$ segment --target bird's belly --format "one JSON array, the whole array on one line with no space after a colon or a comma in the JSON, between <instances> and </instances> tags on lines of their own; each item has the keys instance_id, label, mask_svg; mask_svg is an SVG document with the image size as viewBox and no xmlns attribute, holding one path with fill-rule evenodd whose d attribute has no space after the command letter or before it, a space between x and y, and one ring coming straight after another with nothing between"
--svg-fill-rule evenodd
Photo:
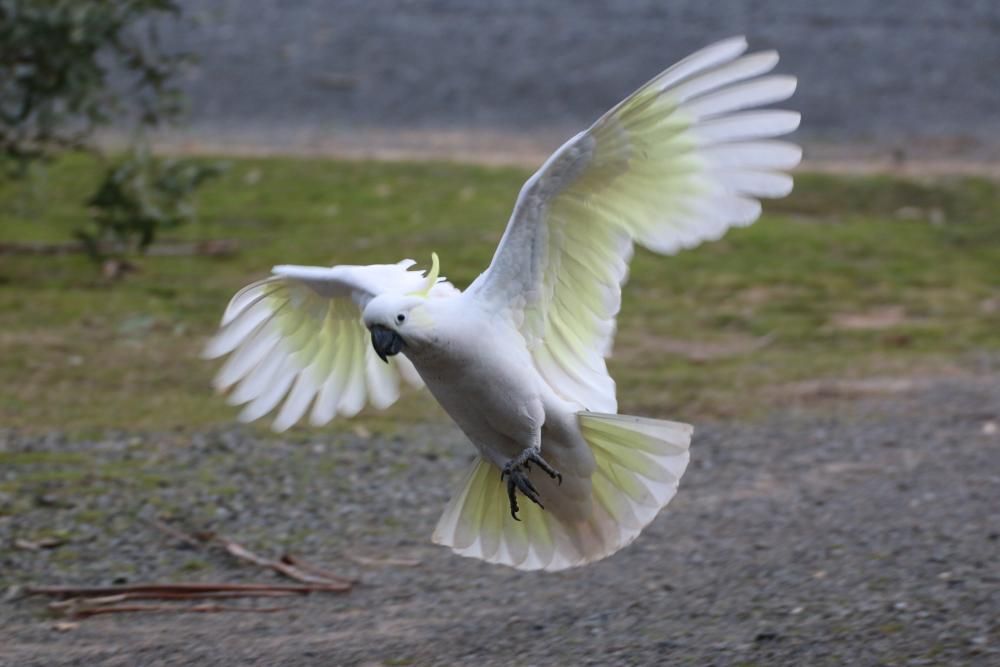
<instances>
[{"instance_id":1,"label":"bird's belly","mask_svg":"<svg viewBox=\"0 0 1000 667\"><path fill-rule=\"evenodd\" d=\"M443 408L469 438L484 457L499 465L521 452L524 448L533 444L532 439L545 419L538 388L538 376L530 362L522 364L519 359L494 359L487 356L474 359L437 359L430 363L417 359L413 360L428 389Z\"/></svg>"}]
</instances>

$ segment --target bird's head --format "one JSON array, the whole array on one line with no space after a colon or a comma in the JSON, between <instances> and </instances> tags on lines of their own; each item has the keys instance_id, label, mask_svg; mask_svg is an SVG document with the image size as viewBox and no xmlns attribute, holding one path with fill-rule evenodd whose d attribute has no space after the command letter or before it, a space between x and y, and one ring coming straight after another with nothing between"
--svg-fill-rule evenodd
<instances>
[{"instance_id":1,"label":"bird's head","mask_svg":"<svg viewBox=\"0 0 1000 667\"><path fill-rule=\"evenodd\" d=\"M438 282L439 262L435 252L432 268L428 274L424 289L408 294L384 293L375 297L365 306L362 316L363 322L370 332L374 350L382 360L388 363L388 357L399 353L408 347L419 346L425 339L432 326L432 319L427 307L431 288Z\"/></svg>"},{"instance_id":2,"label":"bird's head","mask_svg":"<svg viewBox=\"0 0 1000 667\"><path fill-rule=\"evenodd\" d=\"M388 361L388 357L397 354L421 339L421 333L429 324L427 316L422 307L427 303L425 298L412 295L382 294L371 300L363 310L363 323L369 329L374 350L383 361Z\"/></svg>"}]
</instances>

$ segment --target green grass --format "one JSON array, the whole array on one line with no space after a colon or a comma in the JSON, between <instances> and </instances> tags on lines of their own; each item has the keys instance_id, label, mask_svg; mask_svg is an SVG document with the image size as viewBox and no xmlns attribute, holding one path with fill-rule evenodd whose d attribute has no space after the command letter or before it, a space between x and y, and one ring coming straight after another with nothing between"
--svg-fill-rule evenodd
<instances>
[{"instance_id":1,"label":"green grass","mask_svg":"<svg viewBox=\"0 0 1000 667\"><path fill-rule=\"evenodd\" d=\"M791 198L766 204L764 219L748 229L733 230L722 240L667 259L641 251L632 265L611 369L617 380L622 411L679 418L756 412L776 400L766 389L803 379L932 373L966 364L975 350L1000 350L1000 187L976 178L915 183L884 177L854 178L801 174ZM232 293L279 263L320 264L386 262L411 256L426 265L432 249L441 255L443 273L463 288L488 264L526 170L433 163L409 164L290 159L233 160L229 174L207 186L200 198L201 222L181 230L171 238L236 238L243 248L235 258L144 257L140 272L112 285L104 281L83 256L0 256L0 425L35 431L97 432L107 429L152 430L189 429L231 422L237 411L212 394L208 381L217 365L197 357ZM84 218L81 205L100 174L91 158L74 156L58 162L32 184L0 183L0 241L65 241ZM426 393L411 395L384 414L368 413L359 421L370 429L442 417ZM837 315L876 313L892 306L905 316L876 329L836 327ZM730 353L700 358L698 348L718 344ZM766 336L765 347L739 353ZM677 345L695 348L692 354L678 354Z\"/></svg>"}]
</instances>

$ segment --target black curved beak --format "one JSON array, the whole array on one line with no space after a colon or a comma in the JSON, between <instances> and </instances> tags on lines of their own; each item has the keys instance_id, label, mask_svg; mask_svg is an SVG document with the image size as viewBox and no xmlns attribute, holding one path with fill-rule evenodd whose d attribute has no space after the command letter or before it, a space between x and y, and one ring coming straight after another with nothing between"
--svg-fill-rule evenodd
<instances>
[{"instance_id":1,"label":"black curved beak","mask_svg":"<svg viewBox=\"0 0 1000 667\"><path fill-rule=\"evenodd\" d=\"M399 334L381 325L373 325L370 330L373 347L377 354L384 362L388 363L388 357L398 354L406 345Z\"/></svg>"}]
</instances>

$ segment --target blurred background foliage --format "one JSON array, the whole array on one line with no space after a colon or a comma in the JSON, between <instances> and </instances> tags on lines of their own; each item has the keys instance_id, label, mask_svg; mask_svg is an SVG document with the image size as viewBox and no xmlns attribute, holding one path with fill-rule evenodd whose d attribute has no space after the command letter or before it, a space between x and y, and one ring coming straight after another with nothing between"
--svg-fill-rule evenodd
<instances>
[{"instance_id":1,"label":"blurred background foliage","mask_svg":"<svg viewBox=\"0 0 1000 667\"><path fill-rule=\"evenodd\" d=\"M182 160L162 160L149 153L145 131L179 119L184 103L175 78L191 56L161 48L156 19L179 16L179 6L172 0L0 0L0 159L5 179L32 177L32 167L68 150L94 150L92 139L96 130L113 124L118 131L129 125L133 145L125 155L104 163L105 175L96 192L79 204L91 207L90 222L74 232L94 260L142 252L151 244L160 230L176 227L194 218L193 193L206 179L218 173L219 168Z\"/></svg>"},{"instance_id":2,"label":"blurred background foliage","mask_svg":"<svg viewBox=\"0 0 1000 667\"><path fill-rule=\"evenodd\" d=\"M186 223L196 220L196 209L193 202L193 194L204 182L219 175L225 168L224 163L207 163L175 158L162 159L152 156L145 144L139 144L130 154L112 164L105 174L95 193L87 202L90 212L90 224L76 231L76 235L83 243L89 255L97 259L124 262L128 256L148 249L159 232L174 229Z\"/></svg>"}]
</instances>

